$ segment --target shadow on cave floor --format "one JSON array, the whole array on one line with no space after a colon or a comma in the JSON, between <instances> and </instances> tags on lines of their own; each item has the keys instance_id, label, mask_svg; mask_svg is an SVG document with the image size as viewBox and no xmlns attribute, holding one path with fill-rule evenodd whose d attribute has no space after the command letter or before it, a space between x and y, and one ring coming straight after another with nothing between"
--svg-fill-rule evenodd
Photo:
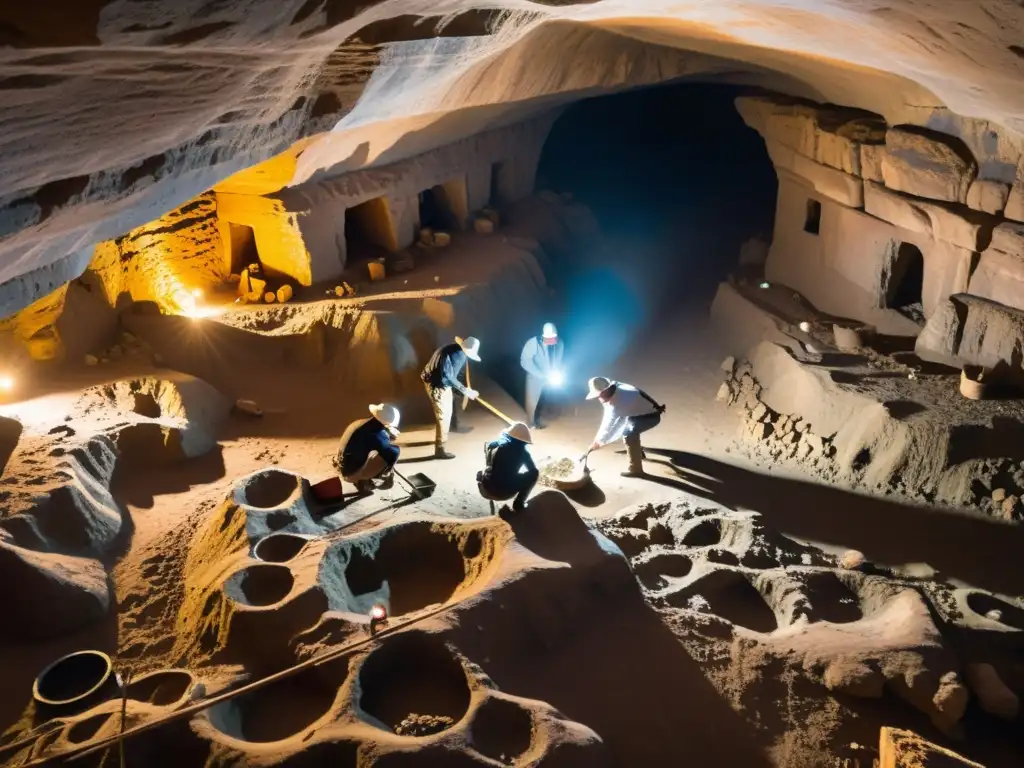
<instances>
[{"instance_id":1,"label":"shadow on cave floor","mask_svg":"<svg viewBox=\"0 0 1024 768\"><path fill-rule=\"evenodd\" d=\"M648 453L667 457L689 492L730 508L758 511L768 523L782 532L804 539L862 551L871 560L892 565L911 562L927 563L947 577L955 577L983 589L1014 595L1024 593L1024 572L1019 569L1020 552L1024 551L1024 528L961 512L923 507L859 494L824 485L760 473L691 453L646 447Z\"/></svg>"},{"instance_id":2,"label":"shadow on cave floor","mask_svg":"<svg viewBox=\"0 0 1024 768\"><path fill-rule=\"evenodd\" d=\"M222 446L218 445L204 455L164 466L142 467L119 463L111 482L112 495L122 505L127 504L137 508L146 509L153 508L155 496L184 493L194 486L209 484L225 478L226 472Z\"/></svg>"}]
</instances>

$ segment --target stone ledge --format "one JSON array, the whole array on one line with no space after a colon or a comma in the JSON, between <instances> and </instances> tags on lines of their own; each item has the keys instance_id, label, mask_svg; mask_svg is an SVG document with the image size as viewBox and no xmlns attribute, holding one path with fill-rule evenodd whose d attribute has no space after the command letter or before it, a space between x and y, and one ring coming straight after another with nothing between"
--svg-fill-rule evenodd
<instances>
[{"instance_id":1,"label":"stone ledge","mask_svg":"<svg viewBox=\"0 0 1024 768\"><path fill-rule=\"evenodd\" d=\"M895 192L874 182L866 181L864 185L864 204L866 212L903 229L927 235L935 239L944 241L972 251L979 251L984 245L986 226L982 220L973 221L941 204L918 199Z\"/></svg>"}]
</instances>

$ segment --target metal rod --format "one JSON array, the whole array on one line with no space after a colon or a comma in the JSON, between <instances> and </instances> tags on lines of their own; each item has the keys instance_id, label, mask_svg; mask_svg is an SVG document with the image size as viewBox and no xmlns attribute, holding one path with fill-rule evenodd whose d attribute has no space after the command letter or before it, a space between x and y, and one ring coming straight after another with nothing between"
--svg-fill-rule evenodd
<instances>
[{"instance_id":1,"label":"metal rod","mask_svg":"<svg viewBox=\"0 0 1024 768\"><path fill-rule=\"evenodd\" d=\"M164 716L146 722L128 729L121 734L109 737L94 745L87 745L53 756L23 764L21 768L34 768L58 759L73 761L107 748L122 740L165 724L192 716L208 708L245 694L253 692L298 673L335 660L367 646L381 638L456 608L459 604L439 607L407 621L385 627L374 635L297 664L243 686L212 697Z\"/></svg>"}]
</instances>

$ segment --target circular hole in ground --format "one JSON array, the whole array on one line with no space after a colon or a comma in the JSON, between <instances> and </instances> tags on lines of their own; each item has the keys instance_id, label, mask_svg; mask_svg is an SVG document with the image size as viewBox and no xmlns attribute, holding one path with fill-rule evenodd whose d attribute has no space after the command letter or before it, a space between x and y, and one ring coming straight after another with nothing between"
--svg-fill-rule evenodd
<instances>
[{"instance_id":1,"label":"circular hole in ground","mask_svg":"<svg viewBox=\"0 0 1024 768\"><path fill-rule=\"evenodd\" d=\"M191 687L194 681L193 676L185 670L163 670L141 677L130 683L127 689L127 697L134 700L146 702L155 706L166 706L179 702Z\"/></svg>"},{"instance_id":2,"label":"circular hole in ground","mask_svg":"<svg viewBox=\"0 0 1024 768\"><path fill-rule=\"evenodd\" d=\"M971 610L983 616L995 611L999 612L999 623L1018 629L1024 630L1024 610L1003 600L983 592L971 592L967 598L967 603Z\"/></svg>"},{"instance_id":3,"label":"circular hole in ground","mask_svg":"<svg viewBox=\"0 0 1024 768\"><path fill-rule=\"evenodd\" d=\"M462 551L465 558L470 559L477 557L482 550L483 542L483 538L478 530L473 530L467 536L464 542Z\"/></svg>"},{"instance_id":4,"label":"circular hole in ground","mask_svg":"<svg viewBox=\"0 0 1024 768\"><path fill-rule=\"evenodd\" d=\"M390 616L399 616L431 605L448 601L466 577L466 563L458 541L427 523L418 522L390 527L372 541L376 541L376 550L368 552L353 544L345 571L345 578L354 597L373 596L374 600L387 600ZM387 583L387 594L382 594Z\"/></svg>"},{"instance_id":5,"label":"circular hole in ground","mask_svg":"<svg viewBox=\"0 0 1024 768\"><path fill-rule=\"evenodd\" d=\"M112 672L111 659L105 654L98 651L80 651L63 657L46 668L35 680L33 693L36 700L42 703L55 706L69 704L85 698L99 689L111 678Z\"/></svg>"},{"instance_id":6,"label":"circular hole in ground","mask_svg":"<svg viewBox=\"0 0 1024 768\"><path fill-rule=\"evenodd\" d=\"M657 555L635 567L636 576L646 588L654 590L664 588L669 583L665 577L682 578L689 574L692 568L692 562L689 557L675 553L665 553Z\"/></svg>"},{"instance_id":7,"label":"circular hole in ground","mask_svg":"<svg viewBox=\"0 0 1024 768\"><path fill-rule=\"evenodd\" d=\"M285 533L275 533L260 539L253 548L253 556L260 560L272 563L284 563L295 557L308 542L307 538L293 534Z\"/></svg>"},{"instance_id":8,"label":"circular hole in ground","mask_svg":"<svg viewBox=\"0 0 1024 768\"><path fill-rule=\"evenodd\" d=\"M109 713L97 714L75 723L70 727L67 733L67 738L69 742L76 744L86 742L94 738L99 731L112 715Z\"/></svg>"},{"instance_id":9,"label":"circular hole in ground","mask_svg":"<svg viewBox=\"0 0 1024 768\"><path fill-rule=\"evenodd\" d=\"M229 596L237 602L254 607L268 606L281 602L290 592L294 584L294 576L288 567L283 565L262 564L251 566L232 575L225 583L225 589Z\"/></svg>"},{"instance_id":10,"label":"circular hole in ground","mask_svg":"<svg viewBox=\"0 0 1024 768\"><path fill-rule=\"evenodd\" d=\"M668 597L671 604L715 615L735 625L760 633L770 633L778 628L777 618L760 593L743 574L729 570L718 570L701 578L692 590L688 590L685 600L680 594Z\"/></svg>"},{"instance_id":11,"label":"circular hole in ground","mask_svg":"<svg viewBox=\"0 0 1024 768\"><path fill-rule=\"evenodd\" d=\"M254 507L263 508L276 507L289 499L299 485L299 478L293 474L277 470L266 470L250 477L246 484L244 493L247 504Z\"/></svg>"},{"instance_id":12,"label":"circular hole in ground","mask_svg":"<svg viewBox=\"0 0 1024 768\"><path fill-rule=\"evenodd\" d=\"M330 711L347 674L347 660L340 660L298 674L244 695L225 701L210 708L209 720L216 729L229 736L246 742L261 743L282 741L301 733Z\"/></svg>"},{"instance_id":13,"label":"circular hole in ground","mask_svg":"<svg viewBox=\"0 0 1024 768\"><path fill-rule=\"evenodd\" d=\"M359 708L398 735L424 736L446 730L462 719L468 710L470 702L470 690L464 669L458 659L438 640L419 632L411 631L392 636L366 658L359 673L360 692Z\"/></svg>"},{"instance_id":14,"label":"circular hole in ground","mask_svg":"<svg viewBox=\"0 0 1024 768\"><path fill-rule=\"evenodd\" d=\"M708 519L701 522L691 528L685 535L682 542L683 545L697 547L717 545L721 540L722 534L722 524L720 520L716 519Z\"/></svg>"},{"instance_id":15,"label":"circular hole in ground","mask_svg":"<svg viewBox=\"0 0 1024 768\"><path fill-rule=\"evenodd\" d=\"M804 593L807 599L807 606L799 611L811 621L824 621L834 623L848 623L857 621L863 617L858 597L832 573L817 573L808 575L805 582Z\"/></svg>"},{"instance_id":16,"label":"circular hole in ground","mask_svg":"<svg viewBox=\"0 0 1024 768\"><path fill-rule=\"evenodd\" d=\"M532 741L533 718L530 712L514 702L492 697L485 700L474 716L471 728L471 741L476 750L487 757L506 765L515 765L518 758L529 749Z\"/></svg>"}]
</instances>

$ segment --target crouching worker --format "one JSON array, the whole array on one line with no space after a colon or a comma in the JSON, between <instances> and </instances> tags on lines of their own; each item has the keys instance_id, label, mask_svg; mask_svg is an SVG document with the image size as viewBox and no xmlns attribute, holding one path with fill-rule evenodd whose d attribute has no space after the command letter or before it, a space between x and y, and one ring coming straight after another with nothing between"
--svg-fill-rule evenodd
<instances>
[{"instance_id":1,"label":"crouching worker","mask_svg":"<svg viewBox=\"0 0 1024 768\"><path fill-rule=\"evenodd\" d=\"M351 423L342 437L336 463L343 480L355 485L360 494L374 490L374 480L379 480L381 489L390 489L394 484L393 468L400 454L400 448L392 442L399 435L398 426L401 417L398 409L390 404L378 404L369 406L371 417Z\"/></svg>"},{"instance_id":2,"label":"crouching worker","mask_svg":"<svg viewBox=\"0 0 1024 768\"><path fill-rule=\"evenodd\" d=\"M485 445L486 468L477 473L478 487L481 495L491 501L492 514L495 501L505 501L515 496L512 509L519 511L524 509L526 500L539 479L539 472L527 448L533 442L530 430L523 422L515 422L501 433L497 439Z\"/></svg>"},{"instance_id":3,"label":"crouching worker","mask_svg":"<svg viewBox=\"0 0 1024 768\"><path fill-rule=\"evenodd\" d=\"M603 407L603 417L595 438L588 450L589 453L622 438L626 446L628 457L628 469L620 474L626 477L635 477L644 475L643 462L644 454L639 436L658 425L667 407L658 403L643 391L629 384L618 382L600 376L589 379L587 399L599 399Z\"/></svg>"}]
</instances>

